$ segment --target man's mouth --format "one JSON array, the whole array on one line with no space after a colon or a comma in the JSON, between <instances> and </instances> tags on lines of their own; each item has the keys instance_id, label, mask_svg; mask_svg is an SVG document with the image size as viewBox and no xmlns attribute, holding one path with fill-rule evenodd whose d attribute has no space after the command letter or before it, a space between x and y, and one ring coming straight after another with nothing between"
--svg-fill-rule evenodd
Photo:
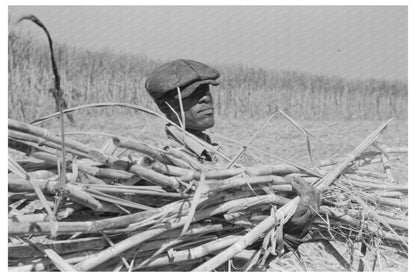
<instances>
[{"instance_id":1,"label":"man's mouth","mask_svg":"<svg viewBox=\"0 0 416 277\"><path fill-rule=\"evenodd\" d=\"M202 110L198 113L200 114L209 115L214 113L214 109L213 108L210 108Z\"/></svg>"}]
</instances>

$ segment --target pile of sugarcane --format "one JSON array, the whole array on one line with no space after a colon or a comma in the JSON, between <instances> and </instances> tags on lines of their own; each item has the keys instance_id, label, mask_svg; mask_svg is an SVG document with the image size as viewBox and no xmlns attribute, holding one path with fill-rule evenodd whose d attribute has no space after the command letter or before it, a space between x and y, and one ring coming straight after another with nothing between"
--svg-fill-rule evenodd
<instances>
[{"instance_id":1,"label":"pile of sugarcane","mask_svg":"<svg viewBox=\"0 0 416 277\"><path fill-rule=\"evenodd\" d=\"M399 185L392 176L388 156L394 149L379 146L376 141L389 122L379 127L349 154L337 160L323 161L315 168L306 168L295 163L280 161L276 164L245 167L236 163L223 168L200 162L192 158L179 148L167 147L162 149L131 139L116 136L112 138L113 145L98 149L71 139L57 135L41 127L9 119L9 126L8 231L8 257L9 271L142 271L201 271L224 270L229 260L239 264L239 270L259 270L267 267L268 263L290 250L282 228L295 211L300 199L292 189L296 182L307 182L321 191L322 204L303 242L322 242L328 251L348 270L352 267L330 242L360 242L363 249L379 254L385 248L407 256L407 185ZM193 140L193 136L185 132L184 137Z\"/></svg>"}]
</instances>

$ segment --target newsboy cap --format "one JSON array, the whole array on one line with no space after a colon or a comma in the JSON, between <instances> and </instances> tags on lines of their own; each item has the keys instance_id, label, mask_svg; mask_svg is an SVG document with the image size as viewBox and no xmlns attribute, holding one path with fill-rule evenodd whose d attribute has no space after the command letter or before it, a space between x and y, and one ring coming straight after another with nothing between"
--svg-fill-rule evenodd
<instances>
[{"instance_id":1,"label":"newsboy cap","mask_svg":"<svg viewBox=\"0 0 416 277\"><path fill-rule=\"evenodd\" d=\"M145 88L156 103L164 100L168 96L176 95L177 99L176 89L178 86L181 90L182 98L186 98L194 92L197 87L204 84L218 85L219 84L216 80L220 75L218 71L205 64L193 60L183 59L178 59L165 64L156 69L147 79L145 83Z\"/></svg>"}]
</instances>

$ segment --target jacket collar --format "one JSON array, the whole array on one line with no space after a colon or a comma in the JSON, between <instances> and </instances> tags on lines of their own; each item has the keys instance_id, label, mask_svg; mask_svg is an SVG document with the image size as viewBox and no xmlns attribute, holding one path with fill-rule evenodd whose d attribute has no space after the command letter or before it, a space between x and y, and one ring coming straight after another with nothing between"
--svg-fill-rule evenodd
<instances>
[{"instance_id":1,"label":"jacket collar","mask_svg":"<svg viewBox=\"0 0 416 277\"><path fill-rule=\"evenodd\" d=\"M217 144L213 144L209 136L201 131L187 130L187 134L186 132L185 136L183 131L177 127L171 124L167 124L165 130L167 137L173 139L179 143L183 145L192 152L198 156L198 157L208 161L212 161L215 154L213 146L217 146Z\"/></svg>"}]
</instances>

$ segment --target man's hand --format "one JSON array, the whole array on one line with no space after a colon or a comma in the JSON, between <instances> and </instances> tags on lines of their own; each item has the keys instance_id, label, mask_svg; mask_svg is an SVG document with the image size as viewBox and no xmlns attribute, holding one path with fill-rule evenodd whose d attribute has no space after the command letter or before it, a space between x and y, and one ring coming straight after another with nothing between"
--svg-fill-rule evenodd
<instances>
[{"instance_id":1,"label":"man's hand","mask_svg":"<svg viewBox=\"0 0 416 277\"><path fill-rule=\"evenodd\" d=\"M311 186L298 176L294 176L292 186L297 193L300 199L297 209L292 217L284 226L284 233L296 238L302 238L305 234L308 227L311 223L319 209L320 203L320 192L315 188Z\"/></svg>"}]
</instances>

